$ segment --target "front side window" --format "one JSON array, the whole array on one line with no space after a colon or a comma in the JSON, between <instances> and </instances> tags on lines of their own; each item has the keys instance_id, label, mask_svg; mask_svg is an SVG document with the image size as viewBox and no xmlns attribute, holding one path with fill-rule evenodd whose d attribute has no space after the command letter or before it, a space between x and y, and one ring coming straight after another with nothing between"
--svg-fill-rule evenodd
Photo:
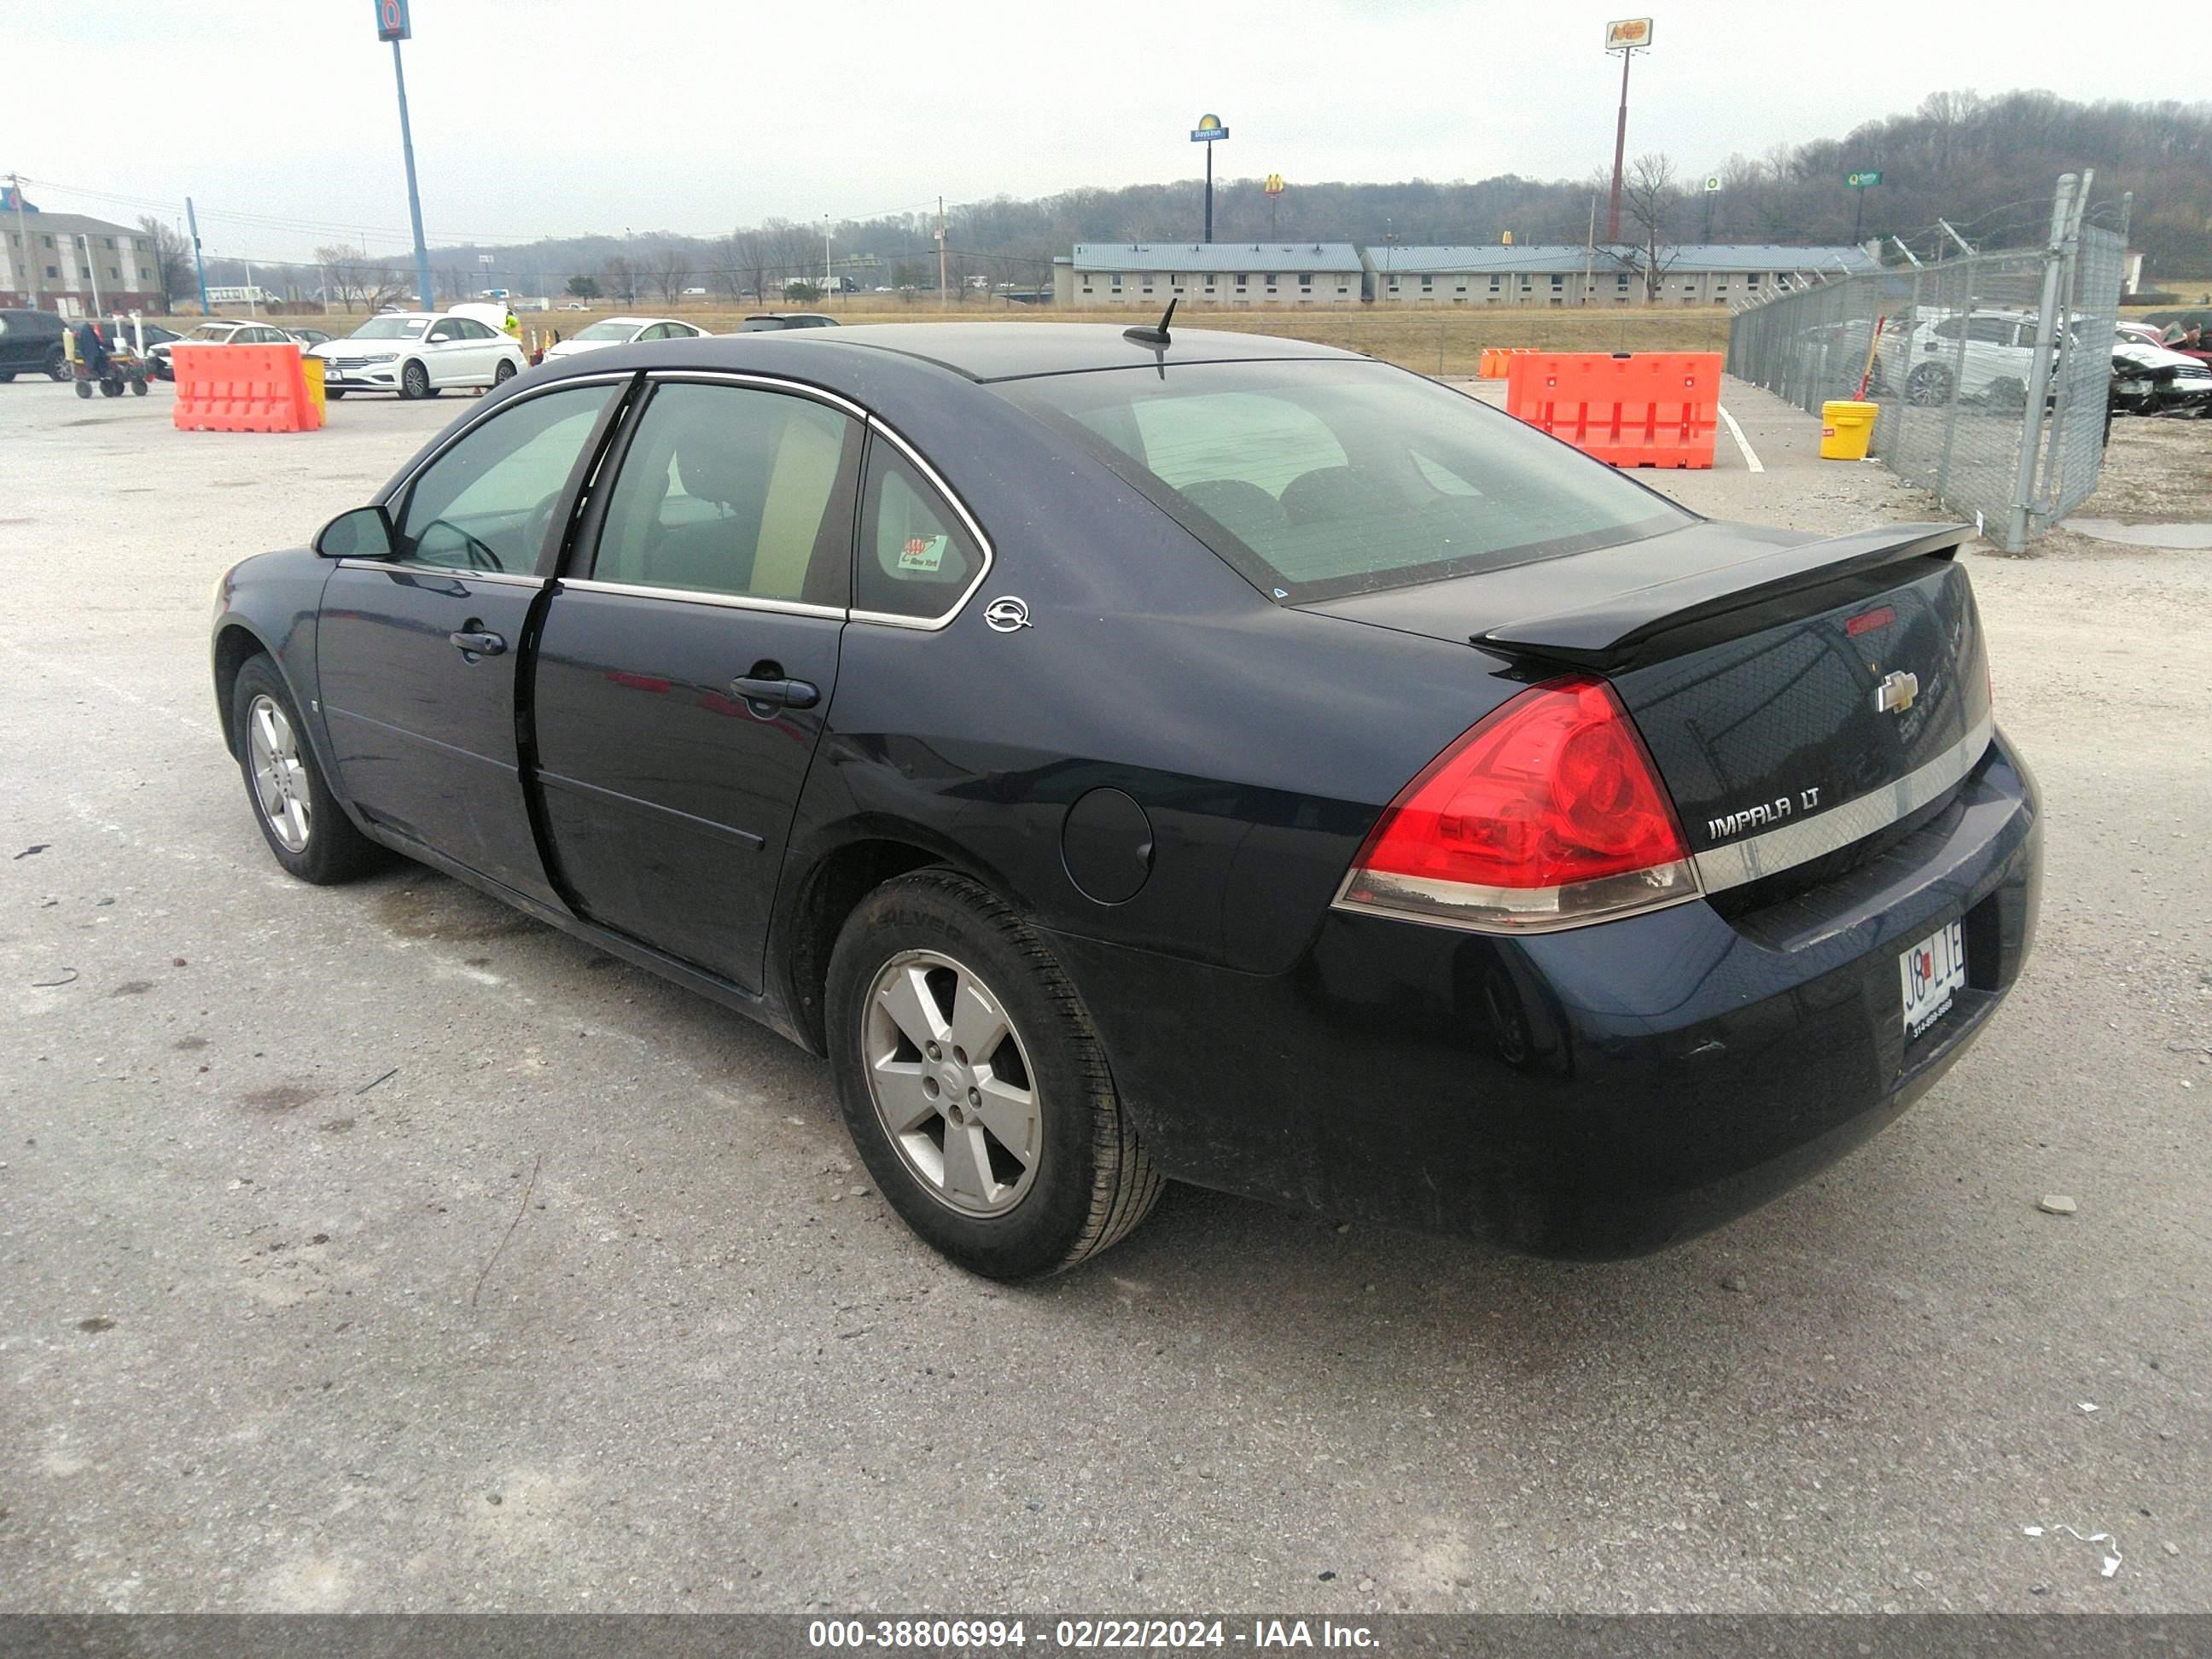
<instances>
[{"instance_id":1,"label":"front side window","mask_svg":"<svg viewBox=\"0 0 2212 1659\"><path fill-rule=\"evenodd\" d=\"M681 592L835 605L844 604L852 520L847 460L852 424L845 416L811 399L746 387L672 382L655 390L629 442L608 506L591 574L594 580Z\"/></svg>"},{"instance_id":2,"label":"front side window","mask_svg":"<svg viewBox=\"0 0 2212 1659\"><path fill-rule=\"evenodd\" d=\"M1102 371L999 383L994 389L1074 438L1263 591L1291 604L1422 582L1644 538L1692 521L1692 515L1477 400L1382 364L1311 362L1193 364L1167 374Z\"/></svg>"},{"instance_id":3,"label":"front side window","mask_svg":"<svg viewBox=\"0 0 2212 1659\"><path fill-rule=\"evenodd\" d=\"M398 520L393 557L402 562L456 569L533 575L562 491L602 412L620 390L613 384L566 388L516 403L471 429L429 465L413 484Z\"/></svg>"},{"instance_id":4,"label":"front side window","mask_svg":"<svg viewBox=\"0 0 2212 1659\"><path fill-rule=\"evenodd\" d=\"M854 572L854 610L918 619L933 619L952 610L981 568L981 551L958 517L917 469L889 442L879 440L872 444L863 499L860 548Z\"/></svg>"}]
</instances>

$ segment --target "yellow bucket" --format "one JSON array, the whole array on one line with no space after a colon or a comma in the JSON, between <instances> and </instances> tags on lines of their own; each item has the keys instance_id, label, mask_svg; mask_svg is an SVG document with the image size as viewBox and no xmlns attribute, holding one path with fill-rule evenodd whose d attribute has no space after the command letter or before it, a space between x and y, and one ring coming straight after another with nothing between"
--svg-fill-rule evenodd
<instances>
[{"instance_id":1,"label":"yellow bucket","mask_svg":"<svg viewBox=\"0 0 2212 1659\"><path fill-rule=\"evenodd\" d=\"M1850 400L1825 401L1822 407L1821 459L1861 460L1867 456L1880 407L1874 403Z\"/></svg>"}]
</instances>

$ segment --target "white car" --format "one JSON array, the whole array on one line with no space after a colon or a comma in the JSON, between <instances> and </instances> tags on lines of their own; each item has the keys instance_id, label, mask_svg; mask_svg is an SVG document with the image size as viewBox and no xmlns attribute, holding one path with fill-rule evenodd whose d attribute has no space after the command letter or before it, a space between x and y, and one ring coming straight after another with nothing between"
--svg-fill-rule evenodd
<instances>
[{"instance_id":1,"label":"white car","mask_svg":"<svg viewBox=\"0 0 2212 1659\"><path fill-rule=\"evenodd\" d=\"M350 392L394 392L404 399L431 397L449 387L486 389L500 385L528 366L520 343L478 318L452 313L411 312L378 315L365 321L352 335L312 348L310 354L323 362L326 396L341 397Z\"/></svg>"},{"instance_id":2,"label":"white car","mask_svg":"<svg viewBox=\"0 0 2212 1659\"><path fill-rule=\"evenodd\" d=\"M558 342L546 349L544 356L548 361L611 346L664 339L688 339L705 337L708 331L674 319L618 316L592 324L571 337Z\"/></svg>"},{"instance_id":3,"label":"white car","mask_svg":"<svg viewBox=\"0 0 2212 1659\"><path fill-rule=\"evenodd\" d=\"M2016 406L2024 401L2034 356L2039 317L2034 310L2008 307L1984 307L1966 313L1927 310L1902 329L1894 325L1884 334L1879 352L1886 390L1902 381L1905 400L1915 404L1944 404L1954 399ZM2069 319L2069 331L2077 332L2088 325L2084 319ZM2069 342L2058 342L2058 355L2063 356Z\"/></svg>"},{"instance_id":4,"label":"white car","mask_svg":"<svg viewBox=\"0 0 2212 1659\"><path fill-rule=\"evenodd\" d=\"M292 336L279 327L254 319L215 319L201 323L174 340L149 344L146 353L157 379L174 379L169 354L173 345L277 345L295 343Z\"/></svg>"}]
</instances>

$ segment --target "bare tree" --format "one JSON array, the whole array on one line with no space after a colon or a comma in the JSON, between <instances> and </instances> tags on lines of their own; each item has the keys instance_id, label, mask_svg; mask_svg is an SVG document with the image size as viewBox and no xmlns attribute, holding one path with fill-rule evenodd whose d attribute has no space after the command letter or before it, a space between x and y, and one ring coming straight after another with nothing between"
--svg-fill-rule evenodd
<instances>
[{"instance_id":1,"label":"bare tree","mask_svg":"<svg viewBox=\"0 0 2212 1659\"><path fill-rule=\"evenodd\" d=\"M137 222L147 238L155 276L164 305L187 290L191 250L183 234L153 216L144 216Z\"/></svg>"},{"instance_id":2,"label":"bare tree","mask_svg":"<svg viewBox=\"0 0 2212 1659\"><path fill-rule=\"evenodd\" d=\"M334 303L349 311L362 307L374 310L375 307L368 305L373 272L365 253L348 244L320 246L314 250L315 258L323 272L326 286L325 304Z\"/></svg>"},{"instance_id":3,"label":"bare tree","mask_svg":"<svg viewBox=\"0 0 2212 1659\"><path fill-rule=\"evenodd\" d=\"M1658 299L1663 270L1674 261L1662 252L1662 245L1669 240L1668 227L1680 198L1674 165L1664 153L1651 152L1639 156L1628 167L1623 184L1623 207L1638 232L1636 263L1640 267L1647 304Z\"/></svg>"},{"instance_id":4,"label":"bare tree","mask_svg":"<svg viewBox=\"0 0 2212 1659\"><path fill-rule=\"evenodd\" d=\"M603 264L599 276L600 286L607 296L628 306L635 305L640 275L638 265L625 254L608 257Z\"/></svg>"},{"instance_id":5,"label":"bare tree","mask_svg":"<svg viewBox=\"0 0 2212 1659\"><path fill-rule=\"evenodd\" d=\"M749 293L759 302L765 303L772 262L767 235L757 230L739 230L720 243L720 252L733 295Z\"/></svg>"},{"instance_id":6,"label":"bare tree","mask_svg":"<svg viewBox=\"0 0 2212 1659\"><path fill-rule=\"evenodd\" d=\"M686 256L681 250L669 246L653 255L647 266L647 273L665 306L673 307L690 273Z\"/></svg>"}]
</instances>

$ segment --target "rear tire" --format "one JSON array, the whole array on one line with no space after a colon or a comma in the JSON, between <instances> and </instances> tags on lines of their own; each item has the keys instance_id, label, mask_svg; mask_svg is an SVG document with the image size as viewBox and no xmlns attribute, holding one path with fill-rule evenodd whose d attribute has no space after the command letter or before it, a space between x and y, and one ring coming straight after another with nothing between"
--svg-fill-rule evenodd
<instances>
[{"instance_id":1,"label":"rear tire","mask_svg":"<svg viewBox=\"0 0 2212 1659\"><path fill-rule=\"evenodd\" d=\"M1907 378L1906 387L1907 401L1913 405L1931 406L1947 404L1951 400L1954 378L1948 367L1937 363L1923 363L1914 368Z\"/></svg>"},{"instance_id":2,"label":"rear tire","mask_svg":"<svg viewBox=\"0 0 2212 1659\"><path fill-rule=\"evenodd\" d=\"M58 382L66 381L72 378L73 369L63 349L58 346L49 354L44 369L51 380Z\"/></svg>"},{"instance_id":3,"label":"rear tire","mask_svg":"<svg viewBox=\"0 0 2212 1659\"><path fill-rule=\"evenodd\" d=\"M399 395L402 399L416 400L430 396L432 391L427 369L419 360L411 360L404 366L400 380Z\"/></svg>"},{"instance_id":4,"label":"rear tire","mask_svg":"<svg viewBox=\"0 0 2212 1659\"><path fill-rule=\"evenodd\" d=\"M119 378L110 377L102 380L100 384L102 395L110 398L120 398L124 393L124 383Z\"/></svg>"},{"instance_id":5,"label":"rear tire","mask_svg":"<svg viewBox=\"0 0 2212 1659\"><path fill-rule=\"evenodd\" d=\"M289 689L267 654L250 658L240 671L231 697L234 744L254 817L275 859L289 874L313 884L331 884L351 879L386 861L390 854L359 830L330 790Z\"/></svg>"},{"instance_id":6,"label":"rear tire","mask_svg":"<svg viewBox=\"0 0 2212 1659\"><path fill-rule=\"evenodd\" d=\"M1158 1198L1164 1181L1137 1140L1081 1000L1038 934L984 887L951 871L935 867L902 877L868 893L843 925L826 976L828 1042L840 1105L856 1147L884 1197L920 1237L961 1267L992 1279L1024 1279L1066 1269L1115 1243L1143 1220Z\"/></svg>"},{"instance_id":7,"label":"rear tire","mask_svg":"<svg viewBox=\"0 0 2212 1659\"><path fill-rule=\"evenodd\" d=\"M149 395L149 390L146 379L141 378L130 382L131 390L133 395L143 397Z\"/></svg>"},{"instance_id":8,"label":"rear tire","mask_svg":"<svg viewBox=\"0 0 2212 1659\"><path fill-rule=\"evenodd\" d=\"M0 371L0 384L11 384L15 378L15 371Z\"/></svg>"},{"instance_id":9,"label":"rear tire","mask_svg":"<svg viewBox=\"0 0 2212 1659\"><path fill-rule=\"evenodd\" d=\"M492 386L495 390L513 378L518 371L511 361L502 360L496 368Z\"/></svg>"}]
</instances>

